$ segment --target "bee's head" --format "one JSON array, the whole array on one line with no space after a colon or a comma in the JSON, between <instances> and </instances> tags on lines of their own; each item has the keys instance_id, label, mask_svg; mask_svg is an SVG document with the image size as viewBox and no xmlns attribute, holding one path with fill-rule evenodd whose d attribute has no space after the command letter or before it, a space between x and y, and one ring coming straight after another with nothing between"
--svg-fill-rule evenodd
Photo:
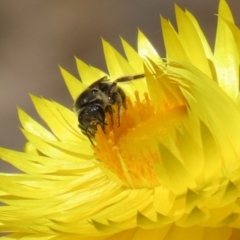
<instances>
[{"instance_id":1,"label":"bee's head","mask_svg":"<svg viewBox=\"0 0 240 240\"><path fill-rule=\"evenodd\" d=\"M78 116L79 126L85 135L92 135L92 137L94 137L97 130L97 125L100 125L104 130L105 120L105 112L102 106L101 106L97 104L94 104L84 107L79 111Z\"/></svg>"}]
</instances>

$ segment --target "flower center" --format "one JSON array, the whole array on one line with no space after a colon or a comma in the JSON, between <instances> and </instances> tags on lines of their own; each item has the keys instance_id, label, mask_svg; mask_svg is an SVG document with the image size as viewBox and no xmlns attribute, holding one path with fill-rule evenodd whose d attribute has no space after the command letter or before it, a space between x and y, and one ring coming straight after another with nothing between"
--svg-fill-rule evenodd
<instances>
[{"instance_id":1,"label":"flower center","mask_svg":"<svg viewBox=\"0 0 240 240\"><path fill-rule=\"evenodd\" d=\"M102 168L110 178L121 182L130 187L137 188L147 187L152 188L160 185L159 179L155 169L155 164L156 162L161 164L161 156L158 145L160 141L161 143L168 142L169 134L175 135L175 129L180 125L178 119L187 113L185 106L176 106L172 107L166 106L162 109L155 109L147 93L144 97L142 101L141 101L137 92L135 92L136 101L133 104L129 98L127 101L128 110L123 110L120 120L120 125L118 124L117 109L115 109L114 120L113 125L108 114L106 121L108 125L104 131L99 127L96 136L96 146L94 149L97 159L100 161Z\"/></svg>"}]
</instances>

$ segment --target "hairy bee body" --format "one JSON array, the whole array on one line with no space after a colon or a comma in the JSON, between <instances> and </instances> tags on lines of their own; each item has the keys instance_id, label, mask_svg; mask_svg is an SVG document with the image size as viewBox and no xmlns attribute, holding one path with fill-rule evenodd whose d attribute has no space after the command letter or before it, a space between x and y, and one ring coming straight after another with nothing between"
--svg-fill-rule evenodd
<instances>
[{"instance_id":1,"label":"hairy bee body","mask_svg":"<svg viewBox=\"0 0 240 240\"><path fill-rule=\"evenodd\" d=\"M106 76L96 81L89 86L86 90L82 92L76 100L74 106L75 111L77 112L78 116L79 127L86 136L88 137L92 144L93 144L92 140L95 135L97 130L97 126L100 125L104 132L105 124L106 126L105 117L106 113L110 114L112 125L113 123L113 105L117 105L118 123L120 125L121 108L127 108L126 101L126 95L122 88L121 89L118 85L119 82L125 82L145 77L143 73L135 76L125 76L118 79L112 82Z\"/></svg>"}]
</instances>

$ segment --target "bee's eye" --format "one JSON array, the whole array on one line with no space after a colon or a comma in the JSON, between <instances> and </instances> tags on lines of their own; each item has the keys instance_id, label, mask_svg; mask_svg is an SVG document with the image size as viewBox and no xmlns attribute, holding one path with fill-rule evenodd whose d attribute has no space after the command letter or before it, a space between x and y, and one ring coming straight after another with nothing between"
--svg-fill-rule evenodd
<instances>
[{"instance_id":1,"label":"bee's eye","mask_svg":"<svg viewBox=\"0 0 240 240\"><path fill-rule=\"evenodd\" d=\"M92 94L95 94L93 95L97 94L98 90L94 89L92 90Z\"/></svg>"}]
</instances>

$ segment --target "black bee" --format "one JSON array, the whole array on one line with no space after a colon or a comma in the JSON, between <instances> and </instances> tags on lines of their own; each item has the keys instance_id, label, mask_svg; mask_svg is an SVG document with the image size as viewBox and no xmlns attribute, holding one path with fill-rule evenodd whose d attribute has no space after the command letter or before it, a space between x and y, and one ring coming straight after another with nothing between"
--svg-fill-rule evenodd
<instances>
[{"instance_id":1,"label":"black bee","mask_svg":"<svg viewBox=\"0 0 240 240\"><path fill-rule=\"evenodd\" d=\"M126 95L124 91L119 87L117 83L130 81L136 79L144 78L146 76L143 74L132 76L126 76L119 78L112 82L106 76L96 81L89 86L86 90L82 92L76 100L74 106L75 111L77 112L78 116L79 127L82 131L89 139L92 144L93 144L92 140L95 136L97 130L97 126L100 125L104 132L105 125L107 125L105 121L105 114L109 113L111 120L112 125L113 123L113 105L117 106L118 121L118 125L120 125L120 118L122 105L125 109L127 108L126 101Z\"/></svg>"}]
</instances>

